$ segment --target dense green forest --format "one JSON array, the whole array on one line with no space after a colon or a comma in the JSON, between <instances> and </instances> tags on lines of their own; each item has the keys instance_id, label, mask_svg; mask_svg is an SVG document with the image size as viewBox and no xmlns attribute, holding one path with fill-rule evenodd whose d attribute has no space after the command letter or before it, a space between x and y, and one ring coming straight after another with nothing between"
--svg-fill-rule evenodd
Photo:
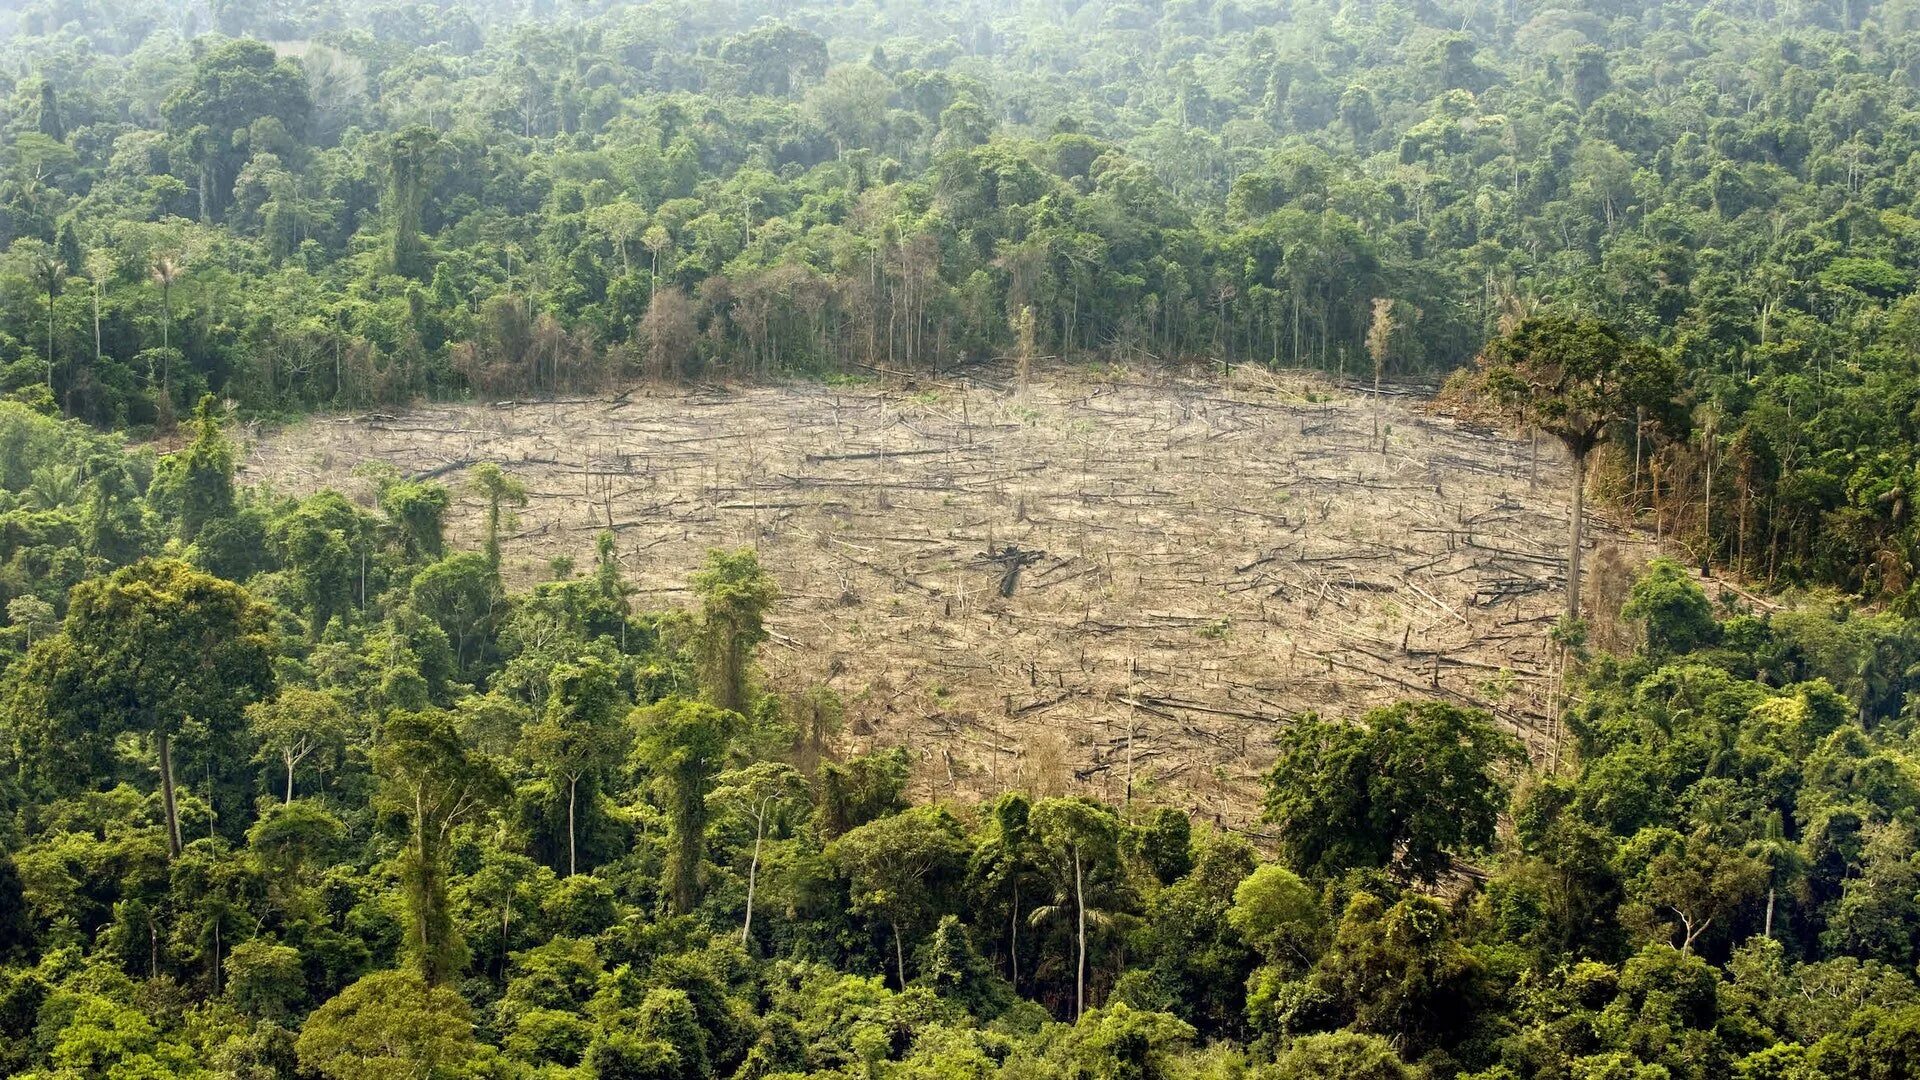
<instances>
[{"instance_id":1,"label":"dense green forest","mask_svg":"<svg viewBox=\"0 0 1920 1080\"><path fill-rule=\"evenodd\" d=\"M1920 755L1909 694L1920 688L1914 486L1920 483L1920 4L1909 0L1570 0L738 3L37 0L0 9L0 883L0 1073L41 1078L1055 1078L1086 1080L1899 1080L1920 1074ZM1687 558L1798 592L1792 604L1753 606L1656 559L1624 598L1632 650L1588 653L1565 622L1567 751L1536 762L1484 712L1433 701L1289 722L1253 829L1189 819L1171 790L1108 806L1058 784L962 806L917 799L906 749L846 757L833 693L766 684L755 661L779 587L749 550L712 552L683 610L646 607L605 539L591 563L502 568L521 483L491 464L436 478L377 475L372 502L237 486L231 419L459 396L533 397L663 379L930 375L978 362L1312 366L1359 380L1449 374L1479 357L1472 396L1564 442L1598 496ZM482 507L477 551L447 541L456 488Z\"/></svg>"}]
</instances>

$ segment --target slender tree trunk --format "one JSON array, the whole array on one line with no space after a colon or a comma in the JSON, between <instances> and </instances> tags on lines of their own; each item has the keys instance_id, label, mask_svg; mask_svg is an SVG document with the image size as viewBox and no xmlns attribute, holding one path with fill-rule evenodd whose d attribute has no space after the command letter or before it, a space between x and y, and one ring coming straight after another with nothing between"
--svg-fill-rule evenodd
<instances>
[{"instance_id":1,"label":"slender tree trunk","mask_svg":"<svg viewBox=\"0 0 1920 1080\"><path fill-rule=\"evenodd\" d=\"M1763 936L1770 940L1776 896L1776 887L1770 882L1764 922Z\"/></svg>"},{"instance_id":2,"label":"slender tree trunk","mask_svg":"<svg viewBox=\"0 0 1920 1080\"><path fill-rule=\"evenodd\" d=\"M295 766L295 760L292 756L288 755L284 758L286 766L286 790L284 802L291 804L293 797Z\"/></svg>"},{"instance_id":3,"label":"slender tree trunk","mask_svg":"<svg viewBox=\"0 0 1920 1080\"><path fill-rule=\"evenodd\" d=\"M1580 616L1580 582L1582 555L1584 504L1584 455L1575 455L1572 467L1571 507L1570 522L1570 548L1568 560L1568 576L1566 606L1566 617L1570 620L1577 620Z\"/></svg>"},{"instance_id":4,"label":"slender tree trunk","mask_svg":"<svg viewBox=\"0 0 1920 1080\"><path fill-rule=\"evenodd\" d=\"M1009 956L1010 960L1010 984L1017 992L1019 970L1018 965L1019 888L1017 877L1013 885Z\"/></svg>"},{"instance_id":5,"label":"slender tree trunk","mask_svg":"<svg viewBox=\"0 0 1920 1080\"><path fill-rule=\"evenodd\" d=\"M1703 520L1703 547L1702 562L1703 574L1710 576L1710 570L1714 544L1711 528L1711 517L1713 497L1713 476L1715 455L1712 443L1714 434L1710 425L1707 432Z\"/></svg>"},{"instance_id":6,"label":"slender tree trunk","mask_svg":"<svg viewBox=\"0 0 1920 1080\"><path fill-rule=\"evenodd\" d=\"M1641 476L1644 427L1644 407L1637 407L1635 421L1635 453L1633 469L1631 510L1636 520L1640 509L1640 480Z\"/></svg>"},{"instance_id":7,"label":"slender tree trunk","mask_svg":"<svg viewBox=\"0 0 1920 1080\"><path fill-rule=\"evenodd\" d=\"M764 810L762 815L756 819L756 835L752 858L750 863L749 880L744 921L742 931L742 945L746 945L749 939L757 881L757 869L760 858L763 834Z\"/></svg>"},{"instance_id":8,"label":"slender tree trunk","mask_svg":"<svg viewBox=\"0 0 1920 1080\"><path fill-rule=\"evenodd\" d=\"M170 738L165 731L157 731L155 737L161 775L164 811L166 818L170 854L175 857L179 856L182 846L170 752Z\"/></svg>"},{"instance_id":9,"label":"slender tree trunk","mask_svg":"<svg viewBox=\"0 0 1920 1080\"><path fill-rule=\"evenodd\" d=\"M577 872L576 813L577 776L569 778L568 815L569 855L569 876L574 876Z\"/></svg>"},{"instance_id":10,"label":"slender tree trunk","mask_svg":"<svg viewBox=\"0 0 1920 1080\"><path fill-rule=\"evenodd\" d=\"M1076 977L1076 1020L1083 1014L1085 1001L1086 948L1086 916L1083 871L1080 852L1076 845L1074 852L1075 883L1078 924L1078 955Z\"/></svg>"},{"instance_id":11,"label":"slender tree trunk","mask_svg":"<svg viewBox=\"0 0 1920 1080\"><path fill-rule=\"evenodd\" d=\"M900 930L898 925L896 921L892 925L896 954L897 974L900 988L904 993L907 984L904 966L904 954Z\"/></svg>"}]
</instances>

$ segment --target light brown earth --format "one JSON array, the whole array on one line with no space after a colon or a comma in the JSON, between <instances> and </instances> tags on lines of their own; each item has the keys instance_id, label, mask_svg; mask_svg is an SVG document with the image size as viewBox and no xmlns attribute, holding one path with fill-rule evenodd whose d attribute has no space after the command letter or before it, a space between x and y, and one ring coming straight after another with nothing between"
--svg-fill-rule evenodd
<instances>
[{"instance_id":1,"label":"light brown earth","mask_svg":"<svg viewBox=\"0 0 1920 1080\"><path fill-rule=\"evenodd\" d=\"M523 480L532 496L505 551L510 575L532 581L563 553L590 567L596 534L612 525L620 557L644 604L687 604L686 581L711 547L755 545L783 591L761 659L775 687L828 682L848 703L848 751L904 744L917 758L917 794L973 796L1012 786L1093 793L1173 803L1237 823L1252 817L1273 734L1304 709L1345 717L1407 696L1430 695L1487 707L1546 757L1557 741L1544 709L1552 671L1546 633L1561 605L1566 505L1561 458L1424 411L1415 396L1370 397L1300 376L1236 373L1233 382L1133 373L1055 373L1020 392L997 371L991 377L905 387L800 385L636 389L615 399L422 407L404 415L318 419L256 438L243 477L298 493L330 485L370 498L353 466L371 459L452 482L461 500L450 516L454 540L475 544L482 515L459 480L466 464L492 459ZM1645 541L1593 522L1601 564L1632 565L1651 553Z\"/></svg>"}]
</instances>

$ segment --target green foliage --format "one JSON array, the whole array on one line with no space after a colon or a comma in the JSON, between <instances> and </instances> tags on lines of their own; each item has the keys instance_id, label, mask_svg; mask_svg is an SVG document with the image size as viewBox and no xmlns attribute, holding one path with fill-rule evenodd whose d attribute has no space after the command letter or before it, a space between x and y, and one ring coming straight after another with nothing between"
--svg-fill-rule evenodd
<instances>
[{"instance_id":1,"label":"green foliage","mask_svg":"<svg viewBox=\"0 0 1920 1080\"><path fill-rule=\"evenodd\" d=\"M1622 617L1643 623L1644 646L1651 655L1662 656L1691 652L1713 643L1719 636L1719 627L1704 591L1687 574L1684 568L1671 559L1661 558L1652 561L1631 589L1621 611Z\"/></svg>"},{"instance_id":2,"label":"green foliage","mask_svg":"<svg viewBox=\"0 0 1920 1080\"><path fill-rule=\"evenodd\" d=\"M200 400L189 426L194 438L182 452L163 458L155 476L151 500L176 522L180 538L191 543L211 524L233 516L235 505L234 478L237 451L225 436L211 395Z\"/></svg>"},{"instance_id":3,"label":"green foliage","mask_svg":"<svg viewBox=\"0 0 1920 1080\"><path fill-rule=\"evenodd\" d=\"M486 1056L474 1036L466 1005L450 990L431 987L411 972L381 972L364 977L318 1009L303 1023L297 1046L301 1066L333 1080L378 1080L398 1074L436 1079L484 1075L480 1068Z\"/></svg>"},{"instance_id":4,"label":"green foliage","mask_svg":"<svg viewBox=\"0 0 1920 1080\"><path fill-rule=\"evenodd\" d=\"M763 621L779 591L750 548L732 552L710 551L705 567L693 576L693 586L701 604L697 633L700 677L708 699L720 708L742 712L749 707L749 658L753 649L768 636Z\"/></svg>"},{"instance_id":5,"label":"green foliage","mask_svg":"<svg viewBox=\"0 0 1920 1080\"><path fill-rule=\"evenodd\" d=\"M535 768L544 772L557 790L564 791L567 804L567 874L577 873L576 832L581 783L585 780L589 801L598 794L629 753L633 737L625 722L628 705L616 681L614 670L596 658L588 656L551 672L546 708L540 722L522 730L522 753Z\"/></svg>"},{"instance_id":6,"label":"green foliage","mask_svg":"<svg viewBox=\"0 0 1920 1080\"><path fill-rule=\"evenodd\" d=\"M1257 868L1234 888L1232 906L1227 913L1228 922L1272 965L1308 965L1319 955L1326 917L1317 896L1301 879L1282 865L1268 864Z\"/></svg>"},{"instance_id":7,"label":"green foliage","mask_svg":"<svg viewBox=\"0 0 1920 1080\"><path fill-rule=\"evenodd\" d=\"M858 826L836 839L826 852L848 882L853 911L884 924L891 936L900 988L907 985L905 937L918 938L954 906L953 886L958 883L968 855L961 827L949 812L939 807L916 807Z\"/></svg>"},{"instance_id":8,"label":"green foliage","mask_svg":"<svg viewBox=\"0 0 1920 1080\"><path fill-rule=\"evenodd\" d=\"M667 699L638 713L636 736L636 754L646 768L666 816L668 834L663 889L669 911L676 914L690 913L698 898L706 845L707 803L724 765L729 745L742 720L737 714L683 699Z\"/></svg>"},{"instance_id":9,"label":"green foliage","mask_svg":"<svg viewBox=\"0 0 1920 1080\"><path fill-rule=\"evenodd\" d=\"M466 745L448 715L437 711L391 713L385 724L378 761L383 810L404 823L409 842L400 866L411 926L408 947L421 978L428 987L439 987L462 966L466 953L449 909L447 861L454 829L476 817L506 796L506 782L495 763Z\"/></svg>"},{"instance_id":10,"label":"green foliage","mask_svg":"<svg viewBox=\"0 0 1920 1080\"><path fill-rule=\"evenodd\" d=\"M1402 1061L1389 1042L1377 1035L1339 1033L1307 1036L1291 1041L1271 1066L1260 1074L1263 1080L1406 1080L1414 1074Z\"/></svg>"},{"instance_id":11,"label":"green foliage","mask_svg":"<svg viewBox=\"0 0 1920 1080\"><path fill-rule=\"evenodd\" d=\"M1449 866L1452 853L1486 847L1493 841L1495 822L1507 800L1502 771L1524 758L1516 740L1495 729L1488 715L1441 702L1402 704L1368 713L1359 725L1326 721L1311 715L1300 718L1280 736L1280 757L1269 775L1265 817L1277 825L1291 862L1315 874L1330 875L1355 867L1392 867L1413 878L1432 880Z\"/></svg>"}]
</instances>

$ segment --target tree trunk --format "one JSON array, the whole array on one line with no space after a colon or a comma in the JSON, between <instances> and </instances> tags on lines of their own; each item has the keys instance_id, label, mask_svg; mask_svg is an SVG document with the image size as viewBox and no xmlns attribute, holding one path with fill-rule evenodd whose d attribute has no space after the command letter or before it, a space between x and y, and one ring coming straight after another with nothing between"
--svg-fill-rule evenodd
<instances>
[{"instance_id":1,"label":"tree trunk","mask_svg":"<svg viewBox=\"0 0 1920 1080\"><path fill-rule=\"evenodd\" d=\"M1084 879L1080 853L1076 845L1074 852L1076 902L1078 921L1078 956L1076 976L1076 1021L1083 1014L1085 998L1086 948L1086 912L1084 900Z\"/></svg>"},{"instance_id":2,"label":"tree trunk","mask_svg":"<svg viewBox=\"0 0 1920 1080\"><path fill-rule=\"evenodd\" d=\"M1710 570L1714 544L1711 528L1711 517L1713 498L1713 476L1715 455L1712 443L1714 435L1711 425L1707 430L1704 496L1703 543L1702 566L1703 576L1710 576Z\"/></svg>"},{"instance_id":3,"label":"tree trunk","mask_svg":"<svg viewBox=\"0 0 1920 1080\"><path fill-rule=\"evenodd\" d=\"M1770 882L1764 922L1763 936L1770 940L1773 917L1775 907L1776 887Z\"/></svg>"},{"instance_id":4,"label":"tree trunk","mask_svg":"<svg viewBox=\"0 0 1920 1080\"><path fill-rule=\"evenodd\" d=\"M1010 962L1010 984L1017 992L1018 980L1018 957L1019 891L1017 877L1013 886L1009 952Z\"/></svg>"},{"instance_id":5,"label":"tree trunk","mask_svg":"<svg viewBox=\"0 0 1920 1080\"><path fill-rule=\"evenodd\" d=\"M1584 455L1575 455L1572 467L1571 505L1570 524L1570 549L1568 559L1568 577L1565 615L1569 621L1576 620L1580 617L1580 581L1582 554L1584 503Z\"/></svg>"},{"instance_id":6,"label":"tree trunk","mask_svg":"<svg viewBox=\"0 0 1920 1080\"><path fill-rule=\"evenodd\" d=\"M569 855L569 876L574 876L577 872L576 822L576 807L577 777L569 777L568 817Z\"/></svg>"},{"instance_id":7,"label":"tree trunk","mask_svg":"<svg viewBox=\"0 0 1920 1080\"><path fill-rule=\"evenodd\" d=\"M1637 407L1635 421L1635 452L1633 470L1631 505L1630 509L1636 521L1640 510L1640 481L1642 468L1644 424L1644 407Z\"/></svg>"},{"instance_id":8,"label":"tree trunk","mask_svg":"<svg viewBox=\"0 0 1920 1080\"><path fill-rule=\"evenodd\" d=\"M179 856L182 846L170 752L170 739L165 731L157 731L155 737L161 775L164 811L166 818L170 854L175 857Z\"/></svg>"},{"instance_id":9,"label":"tree trunk","mask_svg":"<svg viewBox=\"0 0 1920 1080\"><path fill-rule=\"evenodd\" d=\"M905 991L907 984L904 966L904 954L900 930L898 925L896 921L892 925L896 954L897 974L901 991Z\"/></svg>"},{"instance_id":10,"label":"tree trunk","mask_svg":"<svg viewBox=\"0 0 1920 1080\"><path fill-rule=\"evenodd\" d=\"M293 799L295 760L291 755L284 755L286 767L286 787L285 802L290 804Z\"/></svg>"},{"instance_id":11,"label":"tree trunk","mask_svg":"<svg viewBox=\"0 0 1920 1080\"><path fill-rule=\"evenodd\" d=\"M752 858L750 863L749 880L742 934L743 948L749 940L757 880L757 868L762 847L764 812L761 817L756 819L756 835Z\"/></svg>"}]
</instances>

